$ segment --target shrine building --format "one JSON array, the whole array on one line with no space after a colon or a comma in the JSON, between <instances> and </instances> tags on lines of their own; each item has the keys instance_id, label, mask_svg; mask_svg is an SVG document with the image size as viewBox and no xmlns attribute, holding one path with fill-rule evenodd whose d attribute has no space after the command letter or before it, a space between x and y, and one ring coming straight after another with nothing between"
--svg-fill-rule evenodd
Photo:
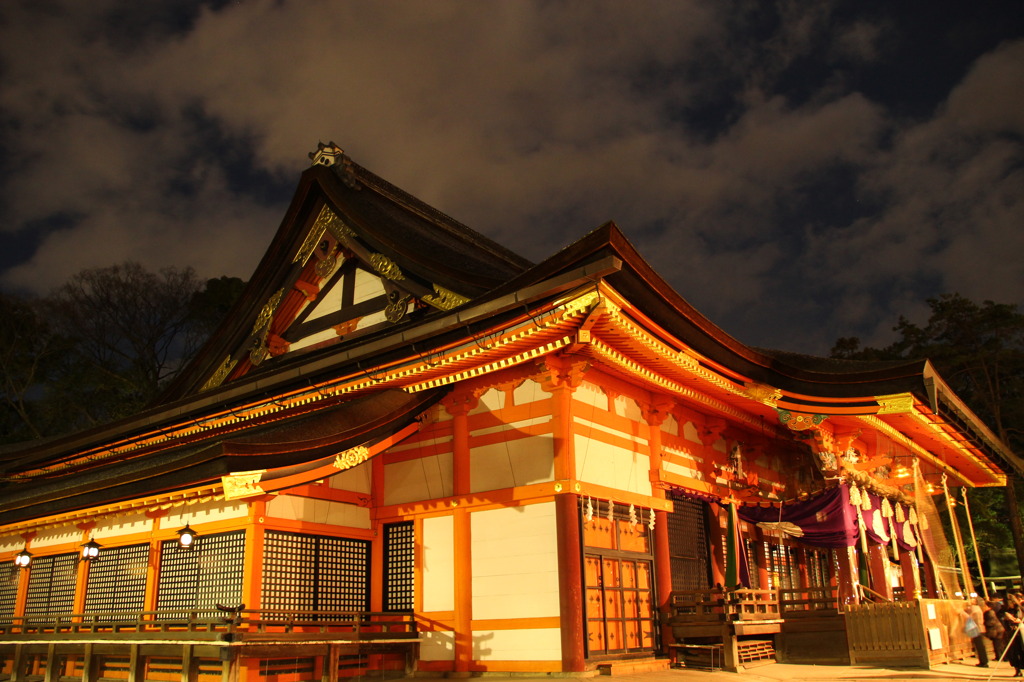
<instances>
[{"instance_id":1,"label":"shrine building","mask_svg":"<svg viewBox=\"0 0 1024 682\"><path fill-rule=\"evenodd\" d=\"M219 329L148 410L102 427L0 451L0 680L150 680L278 682L376 676L610 672L677 665L740 670L769 661L922 665L957 659L970 646L953 619L975 584L956 539L944 539L932 495L1006 484L1008 472L1024 473L1024 464L954 394L929 362L871 363L824 359L748 347L706 319L649 266L613 223L604 224L540 263L531 263L359 166L333 144L319 146L270 245L237 304ZM904 628L882 647L865 623Z\"/></svg>"}]
</instances>

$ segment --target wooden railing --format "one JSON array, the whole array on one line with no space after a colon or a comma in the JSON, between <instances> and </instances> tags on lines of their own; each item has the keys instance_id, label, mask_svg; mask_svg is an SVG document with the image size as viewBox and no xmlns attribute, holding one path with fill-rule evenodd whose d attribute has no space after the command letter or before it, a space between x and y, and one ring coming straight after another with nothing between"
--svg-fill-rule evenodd
<instances>
[{"instance_id":1,"label":"wooden railing","mask_svg":"<svg viewBox=\"0 0 1024 682\"><path fill-rule=\"evenodd\" d=\"M765 590L743 589L729 591L718 589L705 590L673 592L670 599L673 620L680 622L722 622L779 619L779 605L777 590Z\"/></svg>"},{"instance_id":2,"label":"wooden railing","mask_svg":"<svg viewBox=\"0 0 1024 682\"><path fill-rule=\"evenodd\" d=\"M828 587L820 588L799 588L779 590L780 608L783 618L821 615L825 612L834 613L838 611L837 596L833 589Z\"/></svg>"},{"instance_id":3,"label":"wooden railing","mask_svg":"<svg viewBox=\"0 0 1024 682\"><path fill-rule=\"evenodd\" d=\"M34 616L19 616L0 624L0 642L33 639L86 639L111 637L121 640L141 639L206 640L259 639L261 635L283 636L287 639L307 638L353 641L415 638L417 633L415 618L412 613L346 611L246 610L220 610L120 612Z\"/></svg>"}]
</instances>

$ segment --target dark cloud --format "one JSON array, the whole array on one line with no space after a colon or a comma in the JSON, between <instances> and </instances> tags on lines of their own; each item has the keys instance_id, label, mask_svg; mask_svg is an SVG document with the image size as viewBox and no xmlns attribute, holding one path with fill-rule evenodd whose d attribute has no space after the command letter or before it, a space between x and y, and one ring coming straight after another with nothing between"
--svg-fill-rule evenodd
<instances>
[{"instance_id":1,"label":"dark cloud","mask_svg":"<svg viewBox=\"0 0 1024 682\"><path fill-rule=\"evenodd\" d=\"M473 227L538 260L608 220L615 220L674 287L727 331L751 344L824 354L837 336L858 335L873 343L884 342L898 315L924 311L923 299L947 291L1005 302L1024 301L1023 233L1024 40L1009 3L996 3L987 22L954 7L915 11L883 2L833 0L819 3L690 0L671 3L600 2L386 3L257 1L213 4L176 0L151 13L126 0L10 2L0 6L0 146L0 285L45 291L79 269L134 258L149 266L192 265L202 274L248 276L282 218L292 186L317 141L336 140L360 163Z\"/></svg>"}]
</instances>

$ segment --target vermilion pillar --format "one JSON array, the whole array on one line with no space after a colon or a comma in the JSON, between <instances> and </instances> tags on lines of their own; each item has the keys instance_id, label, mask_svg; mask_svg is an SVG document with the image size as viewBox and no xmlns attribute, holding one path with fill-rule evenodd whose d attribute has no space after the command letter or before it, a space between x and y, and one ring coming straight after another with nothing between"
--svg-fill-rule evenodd
<instances>
[{"instance_id":1,"label":"vermilion pillar","mask_svg":"<svg viewBox=\"0 0 1024 682\"><path fill-rule=\"evenodd\" d=\"M468 511L456 507L453 514L454 534L454 672L458 674L468 674L473 660L472 621L472 568L471 519ZM452 417L453 439L453 495L457 504L458 498L471 492L469 431L468 414L477 404L477 396L471 392L457 390L445 398L442 403Z\"/></svg>"},{"instance_id":2,"label":"vermilion pillar","mask_svg":"<svg viewBox=\"0 0 1024 682\"><path fill-rule=\"evenodd\" d=\"M579 496L570 490L565 490L556 496L556 521L557 525L562 665L562 672L583 672L585 668L584 606L583 599ZM575 482L576 470L573 439L572 394L579 385L588 366L582 362L575 362L569 357L545 357L542 373L536 377L543 389L551 394L552 432L554 475L557 481Z\"/></svg>"}]
</instances>

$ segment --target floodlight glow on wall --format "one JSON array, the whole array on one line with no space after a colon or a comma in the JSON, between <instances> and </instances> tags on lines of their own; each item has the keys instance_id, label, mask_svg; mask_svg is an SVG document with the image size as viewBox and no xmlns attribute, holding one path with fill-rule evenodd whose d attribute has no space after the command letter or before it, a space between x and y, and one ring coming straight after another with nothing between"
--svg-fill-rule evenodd
<instances>
[{"instance_id":1,"label":"floodlight glow on wall","mask_svg":"<svg viewBox=\"0 0 1024 682\"><path fill-rule=\"evenodd\" d=\"M28 552L27 547L14 556L14 563L17 568L22 569L26 568L31 564L32 558L32 554Z\"/></svg>"},{"instance_id":2,"label":"floodlight glow on wall","mask_svg":"<svg viewBox=\"0 0 1024 682\"><path fill-rule=\"evenodd\" d=\"M81 551L80 558L82 561L91 562L97 559L101 545L91 538L89 541L81 546Z\"/></svg>"},{"instance_id":3,"label":"floodlight glow on wall","mask_svg":"<svg viewBox=\"0 0 1024 682\"><path fill-rule=\"evenodd\" d=\"M198 534L186 523L186 526L177 532L179 537L178 540L180 548L189 549L193 547Z\"/></svg>"}]
</instances>

